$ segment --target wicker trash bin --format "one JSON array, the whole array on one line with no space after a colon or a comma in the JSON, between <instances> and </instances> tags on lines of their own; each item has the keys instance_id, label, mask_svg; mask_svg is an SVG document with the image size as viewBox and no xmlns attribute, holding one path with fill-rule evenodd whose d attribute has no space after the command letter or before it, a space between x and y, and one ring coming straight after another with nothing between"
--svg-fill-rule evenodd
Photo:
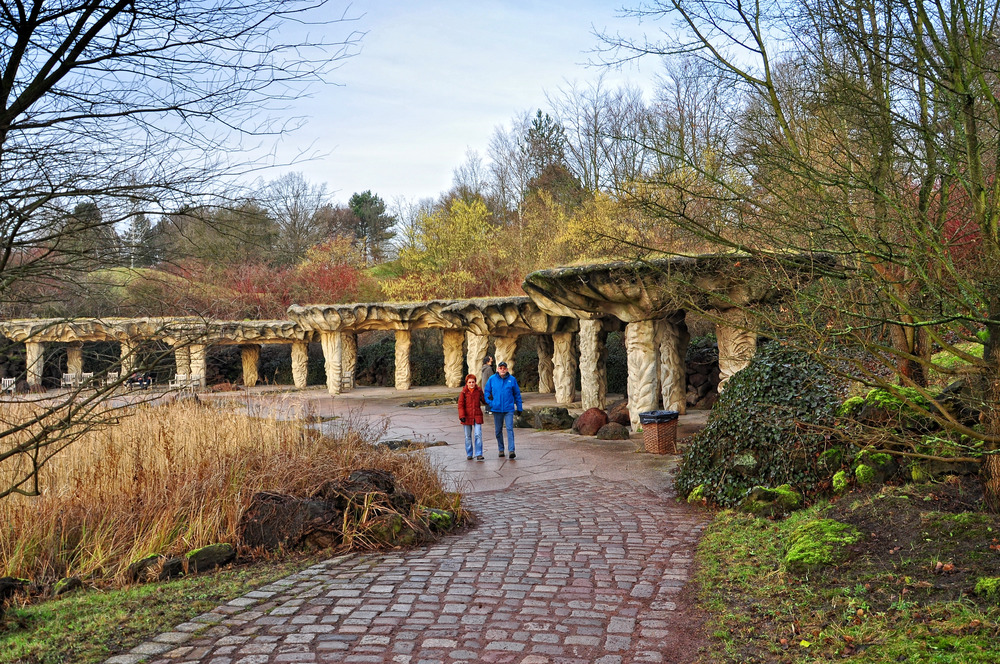
<instances>
[{"instance_id":1,"label":"wicker trash bin","mask_svg":"<svg viewBox=\"0 0 1000 664\"><path fill-rule=\"evenodd\" d=\"M645 452L655 454L676 454L676 432L679 413L675 411L649 411L638 414L643 429Z\"/></svg>"}]
</instances>

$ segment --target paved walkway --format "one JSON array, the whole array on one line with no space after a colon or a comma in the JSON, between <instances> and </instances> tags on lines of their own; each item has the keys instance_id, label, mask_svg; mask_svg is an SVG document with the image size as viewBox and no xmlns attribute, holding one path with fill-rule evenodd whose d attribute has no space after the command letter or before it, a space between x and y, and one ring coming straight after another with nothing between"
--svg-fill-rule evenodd
<instances>
[{"instance_id":1,"label":"paved walkway","mask_svg":"<svg viewBox=\"0 0 1000 664\"><path fill-rule=\"evenodd\" d=\"M579 663L672 662L688 661L685 645L696 625L678 598L689 575L694 548L704 521L699 513L672 499L669 477L677 458L640 453L641 440L609 442L567 434L517 430L517 460L498 459L492 431L486 437L487 460L467 462L454 405L415 409L402 407L404 400L447 396L446 392L421 387L402 396L390 390L366 388L334 400L319 393L307 393L315 412L368 419L389 416L385 436L448 442L425 451L453 485L466 492L465 504L477 517L476 527L415 550L377 554L354 554L331 559L251 593L181 625L126 654L108 659L108 664L156 663L267 664L286 662L355 662L417 664L461 662ZM705 417L700 413L682 419L682 434L700 426ZM526 406L552 402L550 395L528 395Z\"/></svg>"}]
</instances>

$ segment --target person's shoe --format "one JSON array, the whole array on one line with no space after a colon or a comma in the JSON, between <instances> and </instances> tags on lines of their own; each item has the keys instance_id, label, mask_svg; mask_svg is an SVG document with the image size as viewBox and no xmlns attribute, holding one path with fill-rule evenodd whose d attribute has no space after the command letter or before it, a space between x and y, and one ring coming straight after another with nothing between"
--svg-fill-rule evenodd
<instances>
[{"instance_id":1,"label":"person's shoe","mask_svg":"<svg viewBox=\"0 0 1000 664\"><path fill-rule=\"evenodd\" d=\"M499 453L499 457L502 458L506 457L506 455L504 451L500 451Z\"/></svg>"},{"instance_id":2,"label":"person's shoe","mask_svg":"<svg viewBox=\"0 0 1000 664\"><path fill-rule=\"evenodd\" d=\"M511 452L508 458L511 459L515 459L516 457L516 456L515 452Z\"/></svg>"},{"instance_id":3,"label":"person's shoe","mask_svg":"<svg viewBox=\"0 0 1000 664\"><path fill-rule=\"evenodd\" d=\"M479 455L478 457L477 455L477 460L480 461L484 461L484 457L483 455Z\"/></svg>"},{"instance_id":4,"label":"person's shoe","mask_svg":"<svg viewBox=\"0 0 1000 664\"><path fill-rule=\"evenodd\" d=\"M473 460L473 456L467 456L467 460Z\"/></svg>"}]
</instances>

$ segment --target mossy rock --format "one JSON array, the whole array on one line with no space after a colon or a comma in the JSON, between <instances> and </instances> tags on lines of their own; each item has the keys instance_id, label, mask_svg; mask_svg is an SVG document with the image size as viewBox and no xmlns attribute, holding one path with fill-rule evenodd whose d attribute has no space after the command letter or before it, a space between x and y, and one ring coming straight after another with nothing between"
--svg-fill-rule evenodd
<instances>
[{"instance_id":1,"label":"mossy rock","mask_svg":"<svg viewBox=\"0 0 1000 664\"><path fill-rule=\"evenodd\" d=\"M52 588L52 593L53 597L58 597L69 593L84 587L82 580L76 576L72 576L61 579L54 584Z\"/></svg>"},{"instance_id":2,"label":"mossy rock","mask_svg":"<svg viewBox=\"0 0 1000 664\"><path fill-rule=\"evenodd\" d=\"M741 511L763 517L771 517L789 513L802 506L802 496L787 483L774 488L759 486L753 487L738 507Z\"/></svg>"},{"instance_id":3,"label":"mossy rock","mask_svg":"<svg viewBox=\"0 0 1000 664\"><path fill-rule=\"evenodd\" d=\"M832 487L835 494L842 494L848 487L850 483L850 478L846 470L840 470L833 475L832 480Z\"/></svg>"},{"instance_id":4,"label":"mossy rock","mask_svg":"<svg viewBox=\"0 0 1000 664\"><path fill-rule=\"evenodd\" d=\"M865 398L860 396L855 396L847 399L839 406L836 413L838 417L856 418L865 404Z\"/></svg>"},{"instance_id":5,"label":"mossy rock","mask_svg":"<svg viewBox=\"0 0 1000 664\"><path fill-rule=\"evenodd\" d=\"M456 515L453 511L426 507L422 507L419 511L432 530L439 532L445 532L454 528L457 523Z\"/></svg>"},{"instance_id":6,"label":"mossy rock","mask_svg":"<svg viewBox=\"0 0 1000 664\"><path fill-rule=\"evenodd\" d=\"M1000 577L981 577L977 579L974 591L977 595L994 599L996 601L1000 601Z\"/></svg>"},{"instance_id":7,"label":"mossy rock","mask_svg":"<svg viewBox=\"0 0 1000 664\"><path fill-rule=\"evenodd\" d=\"M188 572L195 573L207 571L228 564L236 558L236 548L227 543L218 543L199 548L186 553Z\"/></svg>"},{"instance_id":8,"label":"mossy rock","mask_svg":"<svg viewBox=\"0 0 1000 664\"><path fill-rule=\"evenodd\" d=\"M400 514L391 513L380 517L370 522L359 534L372 544L394 546L411 546L417 543L419 536Z\"/></svg>"},{"instance_id":9,"label":"mossy rock","mask_svg":"<svg viewBox=\"0 0 1000 664\"><path fill-rule=\"evenodd\" d=\"M853 526L830 519L817 519L799 525L792 532L789 538L789 546L784 558L785 567L792 573L801 574L818 571L824 568L841 564L846 560L849 554L847 547L856 542L862 537L861 533Z\"/></svg>"},{"instance_id":10,"label":"mossy rock","mask_svg":"<svg viewBox=\"0 0 1000 664\"><path fill-rule=\"evenodd\" d=\"M162 563L166 561L166 557L160 554L151 554L132 563L127 567L125 575L127 580L132 583L149 581L157 578Z\"/></svg>"},{"instance_id":11,"label":"mossy rock","mask_svg":"<svg viewBox=\"0 0 1000 664\"><path fill-rule=\"evenodd\" d=\"M858 456L854 470L856 480L859 486L866 486L883 483L895 474L900 468L892 455L884 453L876 453L865 450L861 452Z\"/></svg>"}]
</instances>

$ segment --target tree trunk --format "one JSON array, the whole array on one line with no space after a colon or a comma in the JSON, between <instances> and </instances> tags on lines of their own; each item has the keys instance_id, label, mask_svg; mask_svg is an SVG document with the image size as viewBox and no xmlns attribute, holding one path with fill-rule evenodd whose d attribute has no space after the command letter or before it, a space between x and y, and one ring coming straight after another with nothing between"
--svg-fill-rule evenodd
<instances>
[{"instance_id":1,"label":"tree trunk","mask_svg":"<svg viewBox=\"0 0 1000 664\"><path fill-rule=\"evenodd\" d=\"M986 359L987 383L984 406L981 417L986 433L992 436L1000 435L1000 325L990 323L987 327L989 334L989 338L984 349L984 358ZM1000 446L995 442L987 441L984 447L985 454L982 465L981 474L984 491L984 509L994 513L1000 513ZM992 320L1000 320L1000 312L989 315Z\"/></svg>"}]
</instances>

